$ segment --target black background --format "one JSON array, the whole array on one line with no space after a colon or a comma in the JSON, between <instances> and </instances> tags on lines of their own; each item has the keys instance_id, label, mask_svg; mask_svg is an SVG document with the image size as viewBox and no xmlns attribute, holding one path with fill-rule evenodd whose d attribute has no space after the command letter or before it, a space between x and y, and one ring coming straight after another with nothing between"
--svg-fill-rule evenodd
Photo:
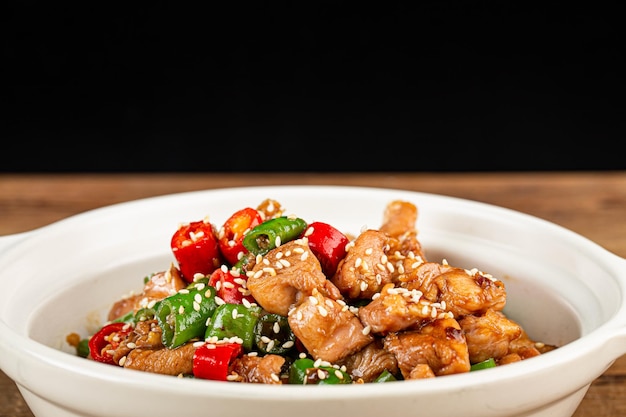
<instances>
[{"instance_id":1,"label":"black background","mask_svg":"<svg viewBox=\"0 0 626 417\"><path fill-rule=\"evenodd\" d=\"M570 4L513 2L301 2L262 1L186 5L83 3L72 4L12 2L3 14L2 139L1 172L151 171L392 171L597 170L626 169L623 147L625 127L626 58L620 10L601 3Z\"/></svg>"}]
</instances>

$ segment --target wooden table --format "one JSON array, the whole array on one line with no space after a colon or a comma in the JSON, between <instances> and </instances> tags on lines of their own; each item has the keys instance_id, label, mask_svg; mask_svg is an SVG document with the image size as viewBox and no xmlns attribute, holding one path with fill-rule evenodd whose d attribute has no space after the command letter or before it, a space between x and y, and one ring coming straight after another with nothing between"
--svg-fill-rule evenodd
<instances>
[{"instance_id":1,"label":"wooden table","mask_svg":"<svg viewBox=\"0 0 626 417\"><path fill-rule=\"evenodd\" d=\"M11 234L33 229L87 210L129 200L178 192L239 186L299 184L368 186L403 189L441 194L476 200L510 208L533 215L561 225L589 238L621 257L626 257L626 171L614 172L566 173L249 173L145 174L60 174L50 175L28 174L0 174L0 235ZM620 358L600 377L593 383L574 417L626 416L626 356ZM13 382L0 371L0 416L27 417L32 415Z\"/></svg>"}]
</instances>

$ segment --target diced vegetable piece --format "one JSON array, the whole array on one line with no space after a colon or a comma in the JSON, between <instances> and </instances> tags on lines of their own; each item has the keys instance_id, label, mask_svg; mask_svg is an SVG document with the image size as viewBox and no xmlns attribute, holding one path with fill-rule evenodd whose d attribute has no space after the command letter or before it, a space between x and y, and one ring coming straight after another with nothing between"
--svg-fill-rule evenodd
<instances>
[{"instance_id":1,"label":"diced vegetable piece","mask_svg":"<svg viewBox=\"0 0 626 417\"><path fill-rule=\"evenodd\" d=\"M344 234L334 227L329 224L322 222L312 222L302 235L308 238L310 249L317 257L322 267L324 274L328 277L332 277L335 273L340 260L344 258L346 254L346 246L350 241Z\"/></svg>"},{"instance_id":2,"label":"diced vegetable piece","mask_svg":"<svg viewBox=\"0 0 626 417\"><path fill-rule=\"evenodd\" d=\"M169 348L175 348L194 338L203 337L207 327L206 323L217 307L215 296L216 292L215 288L207 284L208 280L204 278L173 295L161 300L155 315L162 330L162 343Z\"/></svg>"},{"instance_id":3,"label":"diced vegetable piece","mask_svg":"<svg viewBox=\"0 0 626 417\"><path fill-rule=\"evenodd\" d=\"M249 251L243 246L243 240L245 233L251 230L256 226L262 223L262 217L258 211L250 207L246 207L232 214L225 222L218 234L219 239L218 241L221 254L229 265L235 265L244 254Z\"/></svg>"},{"instance_id":4,"label":"diced vegetable piece","mask_svg":"<svg viewBox=\"0 0 626 417\"><path fill-rule=\"evenodd\" d=\"M242 354L243 350L241 345L237 343L216 344L206 343L195 350L193 358L193 375L197 378L222 381L226 381L228 374L230 365L235 358Z\"/></svg>"},{"instance_id":5,"label":"diced vegetable piece","mask_svg":"<svg viewBox=\"0 0 626 417\"><path fill-rule=\"evenodd\" d=\"M254 330L255 344L262 353L267 354L277 354L282 355L291 350L295 345L296 338L289 325L287 317L272 313L268 313L261 316L257 322Z\"/></svg>"},{"instance_id":6,"label":"diced vegetable piece","mask_svg":"<svg viewBox=\"0 0 626 417\"><path fill-rule=\"evenodd\" d=\"M134 329L130 324L122 322L114 322L104 326L89 339L88 344L90 355L96 361L108 364L115 364L112 356L109 351L117 348L122 340Z\"/></svg>"},{"instance_id":7,"label":"diced vegetable piece","mask_svg":"<svg viewBox=\"0 0 626 417\"><path fill-rule=\"evenodd\" d=\"M241 304L223 304L218 307L213 314L206 330L205 337L206 340L215 337L219 340L226 338L239 337L242 341L242 346L245 351L249 351L252 349L255 337L254 330L257 323L262 312L262 308L256 305L248 307Z\"/></svg>"},{"instance_id":8,"label":"diced vegetable piece","mask_svg":"<svg viewBox=\"0 0 626 417\"><path fill-rule=\"evenodd\" d=\"M210 222L200 221L196 221L185 225L181 225L172 236L170 244L172 252L178 264L182 276L185 281L189 283L193 282L196 272L207 276L221 265L222 259L217 238L214 232L214 227Z\"/></svg>"},{"instance_id":9,"label":"diced vegetable piece","mask_svg":"<svg viewBox=\"0 0 626 417\"><path fill-rule=\"evenodd\" d=\"M397 379L393 374L386 369L372 382L385 382L396 381Z\"/></svg>"},{"instance_id":10,"label":"diced vegetable piece","mask_svg":"<svg viewBox=\"0 0 626 417\"><path fill-rule=\"evenodd\" d=\"M486 369L496 367L496 363L494 358L490 358L488 359L471 365L470 370L470 371L474 371Z\"/></svg>"},{"instance_id":11,"label":"diced vegetable piece","mask_svg":"<svg viewBox=\"0 0 626 417\"><path fill-rule=\"evenodd\" d=\"M268 252L281 244L298 238L308 225L303 219L283 216L266 221L255 227L247 233L243 240L244 247L250 252L255 255L264 255Z\"/></svg>"},{"instance_id":12,"label":"diced vegetable piece","mask_svg":"<svg viewBox=\"0 0 626 417\"><path fill-rule=\"evenodd\" d=\"M289 369L288 384L311 385L344 384L350 384L352 381L350 376L344 371L338 368L331 366L315 366L315 362L309 358L299 358L293 362Z\"/></svg>"},{"instance_id":13,"label":"diced vegetable piece","mask_svg":"<svg viewBox=\"0 0 626 417\"><path fill-rule=\"evenodd\" d=\"M246 286L247 278L246 274L240 274L238 270L228 270L224 264L222 267L215 270L211 275L208 284L216 288L218 297L219 297L227 303L237 304L241 304L245 298L250 304L255 302L254 298L250 293Z\"/></svg>"}]
</instances>

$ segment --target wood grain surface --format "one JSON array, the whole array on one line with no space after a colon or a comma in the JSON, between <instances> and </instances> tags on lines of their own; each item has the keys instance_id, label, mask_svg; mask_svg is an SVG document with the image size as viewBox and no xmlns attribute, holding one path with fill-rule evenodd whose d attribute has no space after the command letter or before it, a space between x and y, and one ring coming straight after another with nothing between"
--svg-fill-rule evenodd
<instances>
[{"instance_id":1,"label":"wood grain surface","mask_svg":"<svg viewBox=\"0 0 626 417\"><path fill-rule=\"evenodd\" d=\"M141 198L180 192L240 186L301 184L367 186L400 189L433 193L471 199L509 208L539 217L570 229L594 241L617 255L626 258L626 171L602 172L464 173L218 173L148 174L0 174L0 236L28 231L81 212L112 204ZM594 381L574 416L580 417L626 416L626 357L620 357L604 374ZM13 382L0 371L0 416L25 417L33 416Z\"/></svg>"}]
</instances>

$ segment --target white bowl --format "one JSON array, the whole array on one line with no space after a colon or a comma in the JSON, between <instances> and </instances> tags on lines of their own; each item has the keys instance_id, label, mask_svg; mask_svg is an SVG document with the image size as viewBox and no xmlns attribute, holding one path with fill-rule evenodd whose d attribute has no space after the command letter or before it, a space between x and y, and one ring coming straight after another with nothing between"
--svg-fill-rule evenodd
<instances>
[{"instance_id":1,"label":"white bowl","mask_svg":"<svg viewBox=\"0 0 626 417\"><path fill-rule=\"evenodd\" d=\"M0 237L0 368L15 382L36 417L113 416L244 416L259 415L311 417L324 413L332 415L376 416L461 415L466 417L515 416L572 416L592 381L603 373L626 349L626 261L585 238L559 226L525 214L477 202L424 193L360 187L316 186L273 186L209 190L138 200L90 211L24 234ZM268 197L279 201L287 210L309 221L325 221L356 235L363 226L379 227L386 203L398 199L411 201L419 208L419 238L430 260L447 259L451 265L482 269L501 279L507 287L507 315L521 323L533 339L561 346L541 356L485 371L395 383L328 386L307 386L243 384L177 378L124 369L78 358L65 342L66 334L76 331L88 334L103 323L110 304L132 289L138 290L143 275L166 268L173 259L168 242L178 223L207 216L218 225L239 208L256 205Z\"/></svg>"}]
</instances>

